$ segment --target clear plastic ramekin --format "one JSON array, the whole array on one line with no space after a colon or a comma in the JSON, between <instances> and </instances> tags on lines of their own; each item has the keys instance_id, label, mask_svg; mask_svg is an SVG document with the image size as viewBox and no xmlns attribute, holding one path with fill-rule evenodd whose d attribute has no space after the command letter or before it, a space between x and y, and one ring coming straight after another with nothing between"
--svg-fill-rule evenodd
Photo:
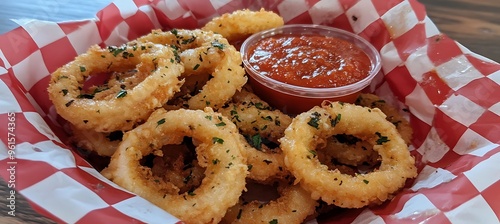
<instances>
[{"instance_id":1,"label":"clear plastic ramekin","mask_svg":"<svg viewBox=\"0 0 500 224\"><path fill-rule=\"evenodd\" d=\"M326 100L331 101L338 101L350 103L354 102L362 90L367 87L381 68L381 58L379 52L368 41L357 35L347 31L331 27L319 25L301 24L294 24L268 30L257 33L246 39L242 44L240 50L242 57L244 66L249 76L249 81L252 88L256 94L267 102L272 106L288 114L298 114L308 110ZM342 39L349 41L364 51L371 61L371 65L369 73L367 77L355 83L339 87L325 88L313 88L297 86L281 82L260 74L257 70L253 68L249 61L250 55L249 48L261 39L282 34L292 34L296 35L305 34L311 34L329 36Z\"/></svg>"}]
</instances>

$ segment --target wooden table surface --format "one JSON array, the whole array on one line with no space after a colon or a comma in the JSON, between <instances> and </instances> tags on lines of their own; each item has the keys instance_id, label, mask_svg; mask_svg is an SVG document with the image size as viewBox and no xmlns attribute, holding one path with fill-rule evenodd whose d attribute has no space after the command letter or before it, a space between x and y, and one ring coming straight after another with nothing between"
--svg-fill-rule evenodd
<instances>
[{"instance_id":1,"label":"wooden table surface","mask_svg":"<svg viewBox=\"0 0 500 224\"><path fill-rule=\"evenodd\" d=\"M496 61L500 63L500 0L419 0L426 6L428 15L441 31L462 44L472 51ZM60 0L56 1L10 0L0 0L0 34L15 28L16 24L8 20L15 19L28 18L55 21L60 21L78 19L92 18L97 11L107 5L112 0ZM18 218L11 218L1 217L6 213L2 205L0 220L1 223L7 222L14 223L20 218L25 221L39 223L50 223L50 221L40 217L36 218L28 216L34 213L30 208L21 208L26 212L20 212ZM5 191L5 182L0 180L0 192ZM19 202L22 205L27 206L27 203ZM20 201L23 201L20 195Z\"/></svg>"}]
</instances>

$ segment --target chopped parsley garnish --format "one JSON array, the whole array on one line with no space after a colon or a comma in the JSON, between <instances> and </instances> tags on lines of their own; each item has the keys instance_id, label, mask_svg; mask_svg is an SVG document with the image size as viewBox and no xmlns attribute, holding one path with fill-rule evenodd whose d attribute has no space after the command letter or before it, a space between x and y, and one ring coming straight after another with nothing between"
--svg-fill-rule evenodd
<instances>
[{"instance_id":1,"label":"chopped parsley garnish","mask_svg":"<svg viewBox=\"0 0 500 224\"><path fill-rule=\"evenodd\" d=\"M265 107L263 103L258 102L254 104L257 109L263 110L270 109L267 107Z\"/></svg>"},{"instance_id":2,"label":"chopped parsley garnish","mask_svg":"<svg viewBox=\"0 0 500 224\"><path fill-rule=\"evenodd\" d=\"M127 46L117 47L113 46L109 46L108 48L109 52L113 54L114 57L115 55L115 57L121 53L125 51L126 47Z\"/></svg>"},{"instance_id":3,"label":"chopped parsley garnish","mask_svg":"<svg viewBox=\"0 0 500 224\"><path fill-rule=\"evenodd\" d=\"M71 100L64 105L67 107L69 107L74 101L75 100Z\"/></svg>"},{"instance_id":4,"label":"chopped parsley garnish","mask_svg":"<svg viewBox=\"0 0 500 224\"><path fill-rule=\"evenodd\" d=\"M258 134L254 134L256 135L250 136L249 142L251 146L258 150L261 150L262 140L261 136Z\"/></svg>"},{"instance_id":5,"label":"chopped parsley garnish","mask_svg":"<svg viewBox=\"0 0 500 224\"><path fill-rule=\"evenodd\" d=\"M315 150L309 150L309 152L314 156L312 157L316 157L317 153Z\"/></svg>"},{"instance_id":6,"label":"chopped parsley garnish","mask_svg":"<svg viewBox=\"0 0 500 224\"><path fill-rule=\"evenodd\" d=\"M239 209L238 213L236 217L238 220L241 218L242 213L242 209Z\"/></svg>"},{"instance_id":7,"label":"chopped parsley garnish","mask_svg":"<svg viewBox=\"0 0 500 224\"><path fill-rule=\"evenodd\" d=\"M319 125L320 115L321 117L320 113L316 112L315 112L311 114L311 118L307 124L317 129L319 129Z\"/></svg>"},{"instance_id":8,"label":"chopped parsley garnish","mask_svg":"<svg viewBox=\"0 0 500 224\"><path fill-rule=\"evenodd\" d=\"M262 117L262 119L269 121L273 121L273 118L270 116L265 116L267 117Z\"/></svg>"},{"instance_id":9,"label":"chopped parsley garnish","mask_svg":"<svg viewBox=\"0 0 500 224\"><path fill-rule=\"evenodd\" d=\"M253 167L253 165L252 164L248 164L247 167L247 171L250 171Z\"/></svg>"},{"instance_id":10,"label":"chopped parsley garnish","mask_svg":"<svg viewBox=\"0 0 500 224\"><path fill-rule=\"evenodd\" d=\"M166 118L163 118L157 121L157 126L164 124L166 120L164 119Z\"/></svg>"},{"instance_id":11,"label":"chopped parsley garnish","mask_svg":"<svg viewBox=\"0 0 500 224\"><path fill-rule=\"evenodd\" d=\"M122 57L125 59L128 59L130 57L134 57L134 54L132 53L130 53L126 51L122 53Z\"/></svg>"},{"instance_id":12,"label":"chopped parsley garnish","mask_svg":"<svg viewBox=\"0 0 500 224\"><path fill-rule=\"evenodd\" d=\"M169 31L177 37L178 34L178 30L176 29L171 29L173 30Z\"/></svg>"},{"instance_id":13,"label":"chopped parsley garnish","mask_svg":"<svg viewBox=\"0 0 500 224\"><path fill-rule=\"evenodd\" d=\"M66 89L62 89L63 96L66 96L68 92L68 90Z\"/></svg>"},{"instance_id":14,"label":"chopped parsley garnish","mask_svg":"<svg viewBox=\"0 0 500 224\"><path fill-rule=\"evenodd\" d=\"M334 127L340 122L341 118L341 114L336 114L338 115L334 118L336 119L332 119L331 122L332 127Z\"/></svg>"},{"instance_id":15,"label":"chopped parsley garnish","mask_svg":"<svg viewBox=\"0 0 500 224\"><path fill-rule=\"evenodd\" d=\"M217 164L221 161L218 159L213 159L212 162L215 166Z\"/></svg>"},{"instance_id":16,"label":"chopped parsley garnish","mask_svg":"<svg viewBox=\"0 0 500 224\"><path fill-rule=\"evenodd\" d=\"M195 71L199 68L200 64L196 64L193 68L194 72Z\"/></svg>"},{"instance_id":17,"label":"chopped parsley garnish","mask_svg":"<svg viewBox=\"0 0 500 224\"><path fill-rule=\"evenodd\" d=\"M216 126L221 127L219 126L224 126L227 124L224 122L219 122L221 123L217 123Z\"/></svg>"},{"instance_id":18,"label":"chopped parsley garnish","mask_svg":"<svg viewBox=\"0 0 500 224\"><path fill-rule=\"evenodd\" d=\"M94 98L94 94L81 94L77 96L77 98L92 99Z\"/></svg>"},{"instance_id":19,"label":"chopped parsley garnish","mask_svg":"<svg viewBox=\"0 0 500 224\"><path fill-rule=\"evenodd\" d=\"M84 66L80 66L80 70L81 72L85 72L86 70L86 68Z\"/></svg>"},{"instance_id":20,"label":"chopped parsley garnish","mask_svg":"<svg viewBox=\"0 0 500 224\"><path fill-rule=\"evenodd\" d=\"M127 91L122 89L121 89L116 96L116 98L122 98L126 96L127 95Z\"/></svg>"},{"instance_id":21,"label":"chopped parsley garnish","mask_svg":"<svg viewBox=\"0 0 500 224\"><path fill-rule=\"evenodd\" d=\"M269 224L278 224L278 220L276 219L271 219L273 220L269 221Z\"/></svg>"},{"instance_id":22,"label":"chopped parsley garnish","mask_svg":"<svg viewBox=\"0 0 500 224\"><path fill-rule=\"evenodd\" d=\"M390 141L387 136L382 136L381 133L377 132L375 133L379 138L380 139L376 140L376 144L378 145L382 145L382 144L387 142Z\"/></svg>"},{"instance_id":23,"label":"chopped parsley garnish","mask_svg":"<svg viewBox=\"0 0 500 224\"><path fill-rule=\"evenodd\" d=\"M222 50L226 47L225 46L224 44L217 41L217 40L215 41L214 41L211 43L213 47L220 48L218 49Z\"/></svg>"},{"instance_id":24,"label":"chopped parsley garnish","mask_svg":"<svg viewBox=\"0 0 500 224\"><path fill-rule=\"evenodd\" d=\"M193 42L197 39L195 38L197 37L193 36L192 37L188 39L185 39L180 43L184 44L188 44Z\"/></svg>"},{"instance_id":25,"label":"chopped parsley garnish","mask_svg":"<svg viewBox=\"0 0 500 224\"><path fill-rule=\"evenodd\" d=\"M224 140L220 138L216 137L213 137L212 139L212 143L216 144L215 143L223 144L224 142Z\"/></svg>"},{"instance_id":26,"label":"chopped parsley garnish","mask_svg":"<svg viewBox=\"0 0 500 224\"><path fill-rule=\"evenodd\" d=\"M173 50L174 56L176 62L179 63L181 62L181 58L177 50Z\"/></svg>"},{"instance_id":27,"label":"chopped parsley garnish","mask_svg":"<svg viewBox=\"0 0 500 224\"><path fill-rule=\"evenodd\" d=\"M369 182L368 180L364 179L363 178L363 182L366 184L370 183Z\"/></svg>"}]
</instances>

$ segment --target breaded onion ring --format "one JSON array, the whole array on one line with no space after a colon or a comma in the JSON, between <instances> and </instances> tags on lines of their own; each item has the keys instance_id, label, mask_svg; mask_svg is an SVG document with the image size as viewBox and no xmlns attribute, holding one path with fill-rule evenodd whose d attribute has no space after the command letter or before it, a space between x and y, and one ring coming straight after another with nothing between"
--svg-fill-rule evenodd
<instances>
[{"instance_id":1,"label":"breaded onion ring","mask_svg":"<svg viewBox=\"0 0 500 224\"><path fill-rule=\"evenodd\" d=\"M124 134L123 140L118 149L112 157L108 167L103 174L122 187L139 195L184 221L188 223L217 223L224 215L227 209L237 203L240 196L245 187L245 179L247 175L247 168L245 159L241 152L243 144L235 126L226 118L219 114L211 111L191 110L181 109L167 112L163 109L158 109L150 117L147 122ZM200 186L192 191L178 194L172 188L172 184L165 183L162 178L153 176L150 167L141 166L140 161L145 156L153 153L165 145L181 143L184 136L189 136L199 143L196 148L197 158L201 167L206 168L204 177Z\"/></svg>"},{"instance_id":2,"label":"breaded onion ring","mask_svg":"<svg viewBox=\"0 0 500 224\"><path fill-rule=\"evenodd\" d=\"M253 34L265 30L282 26L284 25L284 21L282 17L271 11L266 11L262 8L260 11L242 10L238 10L231 13L227 13L213 19L202 27L203 30L211 31L222 35L231 43L243 40Z\"/></svg>"},{"instance_id":3,"label":"breaded onion ring","mask_svg":"<svg viewBox=\"0 0 500 224\"><path fill-rule=\"evenodd\" d=\"M241 134L245 136L251 144L247 146L245 152L250 173L249 178L257 181L264 182L269 179L283 177L290 174L284 167L283 155L279 147L272 149L263 144L266 139L278 146L278 139L283 137L285 128L291 123L292 118L278 110L272 108L264 101L254 94L246 90L242 90L233 96L233 102L226 107L219 109L219 112L230 119L238 128Z\"/></svg>"},{"instance_id":4,"label":"breaded onion ring","mask_svg":"<svg viewBox=\"0 0 500 224\"><path fill-rule=\"evenodd\" d=\"M162 106L177 91L182 83L178 78L184 70L182 65L175 60L175 54L170 47L150 43L132 44L116 47L110 47L103 49L94 44L87 52L76 57L75 60L61 67L52 74L48 89L49 97L53 103L59 115L80 129L92 129L98 132L111 132L119 130L128 130L138 123L146 119L154 109ZM139 75L146 77L131 89L124 89L118 86L118 91L109 99L95 99L85 96L82 91L86 79L90 76L105 74L114 71L121 71L135 67Z\"/></svg>"},{"instance_id":5,"label":"breaded onion ring","mask_svg":"<svg viewBox=\"0 0 500 224\"><path fill-rule=\"evenodd\" d=\"M417 173L414 159L410 154L407 146L392 123L387 121L384 114L378 109L374 109L348 104L334 102L327 105L317 106L308 111L301 114L294 118L291 125L286 129L284 138L280 139L282 149L285 155L285 163L287 167L297 179L298 183L311 193L313 199L321 199L329 204L333 204L345 208L359 208L371 204L386 201L394 193L404 186L407 179L415 177ZM327 166L320 163L316 153L317 139L323 139L336 134L352 135L372 144L374 150L380 154L381 160L380 168L372 172L353 176L342 173L338 170L329 170Z\"/></svg>"},{"instance_id":6,"label":"breaded onion ring","mask_svg":"<svg viewBox=\"0 0 500 224\"><path fill-rule=\"evenodd\" d=\"M137 39L140 42L151 42L166 45L173 46L178 49L180 59L183 63L185 67L185 75L204 75L211 74L212 78L203 86L199 92L194 95L189 97L187 104L189 109L202 109L208 106L213 108L217 108L221 106L231 98L247 81L243 67L241 65L242 61L240 53L222 36L209 31L195 30L174 29L174 30L164 32L159 30L155 30L151 33Z\"/></svg>"},{"instance_id":7,"label":"breaded onion ring","mask_svg":"<svg viewBox=\"0 0 500 224\"><path fill-rule=\"evenodd\" d=\"M373 108L379 108L386 116L387 120L395 125L402 138L403 138L407 145L411 144L412 134L413 136L413 130L409 122L402 115L398 109L393 106L389 105L387 102L376 95L367 93L364 93L359 95L359 96L356 100L355 104L362 106Z\"/></svg>"}]
</instances>

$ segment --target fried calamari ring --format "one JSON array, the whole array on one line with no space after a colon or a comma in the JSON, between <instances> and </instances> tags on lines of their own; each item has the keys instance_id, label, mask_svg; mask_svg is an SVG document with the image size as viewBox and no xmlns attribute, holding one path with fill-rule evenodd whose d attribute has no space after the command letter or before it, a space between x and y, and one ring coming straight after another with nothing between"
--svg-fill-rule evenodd
<instances>
[{"instance_id":1,"label":"fried calamari ring","mask_svg":"<svg viewBox=\"0 0 500 224\"><path fill-rule=\"evenodd\" d=\"M243 144L234 124L221 115L212 111L190 110L181 109L167 112L163 109L159 109L149 116L147 122L124 134L123 140L118 149L112 157L108 168L102 173L114 182L128 190L146 199L184 221L191 223L207 223L212 222L217 223L224 215L227 209L237 203L240 196L245 187L245 179L247 175L247 168L245 158L241 153ZM193 137L193 141L200 144L196 147L197 159L201 167L205 168L205 175L200 186L192 191L176 194L171 184L164 182L162 178L153 176L151 168L140 165L140 160L144 157L155 152L165 145L180 144L185 136Z\"/></svg>"},{"instance_id":2,"label":"fried calamari ring","mask_svg":"<svg viewBox=\"0 0 500 224\"><path fill-rule=\"evenodd\" d=\"M348 104L334 102L329 105L325 104L320 107L316 107L295 117L290 126L286 129L284 138L280 139L282 149L285 155L285 163L287 167L296 178L298 183L307 190L311 192L313 199L321 199L329 204L333 204L345 208L359 208L370 204L383 202L390 198L392 194L402 188L408 178L414 178L417 174L414 158L411 156L407 146L393 125L385 119L385 115L379 110ZM372 144L374 150L380 154L381 160L380 168L372 172L353 176L344 174L337 170L329 170L327 166L320 163L316 153L317 139L323 139L336 134L352 135Z\"/></svg>"},{"instance_id":3,"label":"fried calamari ring","mask_svg":"<svg viewBox=\"0 0 500 224\"><path fill-rule=\"evenodd\" d=\"M271 11L266 11L262 8L260 11L242 10L238 10L231 13L227 13L213 19L201 29L221 34L231 43L242 40L255 33L265 30L282 26L284 25L284 21L282 17Z\"/></svg>"},{"instance_id":4,"label":"fried calamari ring","mask_svg":"<svg viewBox=\"0 0 500 224\"><path fill-rule=\"evenodd\" d=\"M166 182L171 183L177 187L176 191L182 193L190 191L200 186L201 182L205 176L204 174L205 170L197 161L195 149L190 148L185 140L181 145L167 145L161 148L161 152L157 151L152 161L152 165L151 169L153 176L161 177Z\"/></svg>"},{"instance_id":5,"label":"fried calamari ring","mask_svg":"<svg viewBox=\"0 0 500 224\"><path fill-rule=\"evenodd\" d=\"M226 107L219 109L219 112L230 119L237 126L239 130L245 137L250 144L246 148L245 152L250 173L248 178L258 181L264 182L269 179L283 177L290 174L284 167L283 155L279 147L274 148L270 148L265 145L263 141L269 141L277 146L279 144L278 139L283 137L285 128L291 123L292 118L278 110L273 109L264 101L254 94L243 89L233 97L233 102Z\"/></svg>"},{"instance_id":6,"label":"fried calamari ring","mask_svg":"<svg viewBox=\"0 0 500 224\"><path fill-rule=\"evenodd\" d=\"M403 138L407 145L411 144L412 134L413 136L413 130L411 126L408 121L402 115L398 109L393 106L389 105L385 100L382 100L379 96L372 94L364 93L360 94L355 103L356 104L362 106L373 108L378 108L387 116L386 119L395 125L402 138Z\"/></svg>"},{"instance_id":7,"label":"fried calamari ring","mask_svg":"<svg viewBox=\"0 0 500 224\"><path fill-rule=\"evenodd\" d=\"M358 167L363 165L367 166L371 166L376 165L379 161L379 154L373 150L373 146L369 143L350 136L339 135L330 137L326 140L326 144L323 148L319 149L323 151L328 161L334 160L341 164ZM354 139L356 140L345 140L345 138Z\"/></svg>"},{"instance_id":8,"label":"fried calamari ring","mask_svg":"<svg viewBox=\"0 0 500 224\"><path fill-rule=\"evenodd\" d=\"M353 166L367 165L372 166L379 162L379 158L378 153L374 151L371 145L352 136L339 135L341 136L335 136L328 138L326 145L324 149L327 160L335 160L342 164ZM388 104L377 96L373 94L362 93L356 100L355 104L371 108L378 108L387 116L386 119L395 125L402 138L403 138L408 146L411 142L411 140L413 131L409 123L399 112L396 108Z\"/></svg>"},{"instance_id":9,"label":"fried calamari ring","mask_svg":"<svg viewBox=\"0 0 500 224\"><path fill-rule=\"evenodd\" d=\"M75 60L61 67L52 74L48 89L49 97L53 103L59 115L80 129L92 129L98 132L111 132L119 130L129 130L139 122L144 120L157 108L162 106L177 91L182 83L178 78L184 70L182 65L175 60L175 54L170 47L149 43L140 43L102 49L96 45L92 46L87 52L76 57ZM82 90L86 79L90 76L105 74L114 71L122 71L135 68L138 74L145 78L131 89L124 89L119 86L110 99L97 100L85 94Z\"/></svg>"},{"instance_id":10,"label":"fried calamari ring","mask_svg":"<svg viewBox=\"0 0 500 224\"><path fill-rule=\"evenodd\" d=\"M92 130L80 129L74 126L75 125L70 125L71 130L71 134L70 141L77 147L89 151L94 151L99 155L109 157L113 155L122 139L123 133L122 131L117 131L109 133L97 132Z\"/></svg>"},{"instance_id":11,"label":"fried calamari ring","mask_svg":"<svg viewBox=\"0 0 500 224\"><path fill-rule=\"evenodd\" d=\"M178 49L180 59L183 63L185 67L185 75L205 75L209 74L213 77L205 83L199 92L187 99L187 104L189 109L202 109L208 106L213 108L217 108L221 106L231 98L247 81L243 67L241 65L242 62L240 53L222 36L209 31L195 30L174 29L174 30L164 32L159 30L155 30L151 33L142 37L138 38L138 42L151 42L165 45L174 46Z\"/></svg>"},{"instance_id":12,"label":"fried calamari ring","mask_svg":"<svg viewBox=\"0 0 500 224\"><path fill-rule=\"evenodd\" d=\"M275 223L298 224L303 223L304 220L314 213L318 202L310 197L310 193L298 185L289 185L286 183L282 183L278 186L279 198L267 202L261 202L257 200L253 200L249 202L240 201L237 205L230 208L221 223Z\"/></svg>"}]
</instances>

